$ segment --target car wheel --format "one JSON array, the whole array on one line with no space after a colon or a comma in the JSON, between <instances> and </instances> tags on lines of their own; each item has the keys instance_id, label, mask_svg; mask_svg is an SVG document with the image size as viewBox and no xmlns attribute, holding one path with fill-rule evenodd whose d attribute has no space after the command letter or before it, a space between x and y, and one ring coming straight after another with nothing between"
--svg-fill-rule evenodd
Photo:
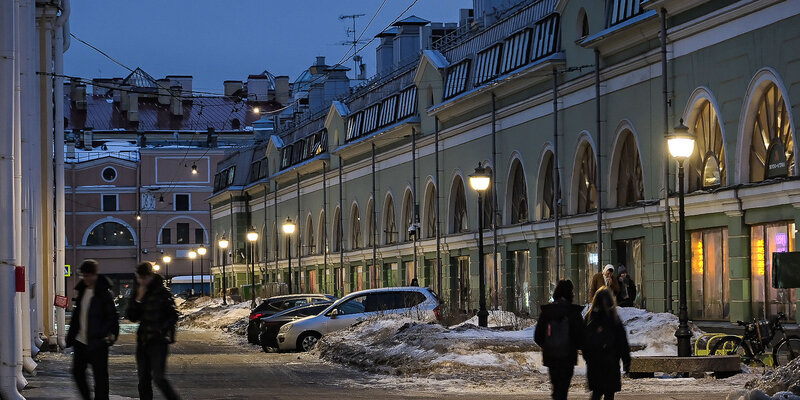
<instances>
[{"instance_id":1,"label":"car wheel","mask_svg":"<svg viewBox=\"0 0 800 400\"><path fill-rule=\"evenodd\" d=\"M268 341L265 334L263 332L259 334L259 342L262 348L262 349L265 353L269 353L272 349L273 348L267 345Z\"/></svg>"},{"instance_id":2,"label":"car wheel","mask_svg":"<svg viewBox=\"0 0 800 400\"><path fill-rule=\"evenodd\" d=\"M301 335L298 339L297 346L298 350L307 351L311 350L316 344L321 336L319 333L313 332L306 332Z\"/></svg>"}]
</instances>

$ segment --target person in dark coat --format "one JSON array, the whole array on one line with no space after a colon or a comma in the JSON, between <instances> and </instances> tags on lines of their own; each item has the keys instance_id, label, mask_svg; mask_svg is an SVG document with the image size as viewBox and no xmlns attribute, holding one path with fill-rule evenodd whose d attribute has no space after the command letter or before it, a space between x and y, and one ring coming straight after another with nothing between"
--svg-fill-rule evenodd
<instances>
[{"instance_id":1,"label":"person in dark coat","mask_svg":"<svg viewBox=\"0 0 800 400\"><path fill-rule=\"evenodd\" d=\"M566 399L574 371L574 367L577 363L577 350L583 348L584 330L584 325L581 315L582 307L572 304L574 296L574 288L571 280L560 280L555 287L553 294L554 302L541 306L541 314L534 333L535 342L542 348L543 364L548 367L552 388L552 399ZM554 349L552 345L547 343L553 333L551 322L564 321L568 329L568 339L560 342L561 349Z\"/></svg>"},{"instance_id":2,"label":"person in dark coat","mask_svg":"<svg viewBox=\"0 0 800 400\"><path fill-rule=\"evenodd\" d=\"M109 399L108 349L117 339L119 332L119 317L114 302L111 290L112 282L105 276L98 274L99 264L94 260L88 259L83 261L79 268L82 278L75 288L77 295L70 325L66 340L67 347L74 347L72 373L80 393L83 399L91 399L86 374L87 367L91 364L94 375L94 385L95 399Z\"/></svg>"},{"instance_id":3,"label":"person in dark coat","mask_svg":"<svg viewBox=\"0 0 800 400\"><path fill-rule=\"evenodd\" d=\"M611 289L615 298L620 290L618 281L614 277L614 268L612 264L607 264L602 271L595 274L592 278L589 289L589 303L592 303L592 300L595 294L601 287L605 286Z\"/></svg>"},{"instance_id":4,"label":"person in dark coat","mask_svg":"<svg viewBox=\"0 0 800 400\"><path fill-rule=\"evenodd\" d=\"M587 368L587 379L589 388L592 392L592 400L598 400L602 398L606 400L613 400L615 393L621 390L620 359L622 362L623 370L628 373L631 359L629 346L625 329L617 313L613 293L609 288L604 287L597 291L592 304L586 315L586 335L582 352Z\"/></svg>"},{"instance_id":5,"label":"person in dark coat","mask_svg":"<svg viewBox=\"0 0 800 400\"><path fill-rule=\"evenodd\" d=\"M620 290L617 296L617 302L619 307L634 307L634 300L636 296L636 285L627 273L627 269L624 265L620 265L618 269L618 281Z\"/></svg>"},{"instance_id":6,"label":"person in dark coat","mask_svg":"<svg viewBox=\"0 0 800 400\"><path fill-rule=\"evenodd\" d=\"M163 278L152 271L152 265L148 262L141 262L136 267L137 286L127 311L128 319L134 322L139 322L137 337L136 360L139 381L138 389L141 400L151 400L153 396L152 381L156 384L167 399L179 399L178 395L165 376L168 351L168 345L174 342L174 329L178 316L170 291L165 287Z\"/></svg>"}]
</instances>

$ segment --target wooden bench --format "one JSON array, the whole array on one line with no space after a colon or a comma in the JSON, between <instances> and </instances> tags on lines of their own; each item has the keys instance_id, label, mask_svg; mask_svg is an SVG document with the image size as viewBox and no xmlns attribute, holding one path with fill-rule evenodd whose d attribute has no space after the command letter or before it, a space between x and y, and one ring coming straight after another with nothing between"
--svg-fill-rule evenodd
<instances>
[{"instance_id":1,"label":"wooden bench","mask_svg":"<svg viewBox=\"0 0 800 400\"><path fill-rule=\"evenodd\" d=\"M698 373L713 372L717 378L723 378L731 376L741 372L741 361L739 356L735 355L727 355L723 356L688 357L666 356L641 356L632 358L629 373L632 379L641 378L652 377L656 372L689 374Z\"/></svg>"}]
</instances>

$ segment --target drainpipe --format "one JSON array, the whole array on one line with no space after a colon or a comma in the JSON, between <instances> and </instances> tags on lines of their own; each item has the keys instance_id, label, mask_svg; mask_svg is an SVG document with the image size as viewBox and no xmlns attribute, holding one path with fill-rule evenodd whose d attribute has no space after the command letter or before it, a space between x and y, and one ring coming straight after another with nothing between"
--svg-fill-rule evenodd
<instances>
[{"instance_id":1,"label":"drainpipe","mask_svg":"<svg viewBox=\"0 0 800 400\"><path fill-rule=\"evenodd\" d=\"M342 174L343 164L343 159L340 155L338 168L339 176L339 202L340 208L338 218L338 237L340 238L339 243L339 248L340 270L344 277L346 270L344 266L344 262L343 227L343 178ZM334 275L334 291L336 295L341 296L344 294L344 288L337 288L338 282L337 277ZM342 292L341 293L337 292L337 289Z\"/></svg>"},{"instance_id":2,"label":"drainpipe","mask_svg":"<svg viewBox=\"0 0 800 400\"><path fill-rule=\"evenodd\" d=\"M663 163L665 228L664 231L665 238L666 280L665 285L666 311L672 314L672 255L671 220L669 202L669 190L670 162L669 155L665 150ZM664 145L666 142L669 133L668 111L669 107L669 97L667 77L667 41L666 18L666 11L663 7L660 11L661 27L660 37L661 45L662 90L663 98Z\"/></svg>"},{"instance_id":3,"label":"drainpipe","mask_svg":"<svg viewBox=\"0 0 800 400\"><path fill-rule=\"evenodd\" d=\"M299 290L294 293L300 293L300 290L304 283L302 280L303 277L301 264L302 252L302 229L303 221L301 213L300 184L300 175L298 171L297 175L297 183L296 187L297 195L297 267L298 279L293 281Z\"/></svg>"},{"instance_id":4,"label":"drainpipe","mask_svg":"<svg viewBox=\"0 0 800 400\"><path fill-rule=\"evenodd\" d=\"M15 244L19 232L6 229L0 235L4 236L0 243L0 325L5 326L4 333L0 338L0 397L7 399L22 399L17 388L18 383L17 374L18 360L21 348L17 347L19 331L16 317L17 301L15 286L15 268L19 256ZM14 15L16 6L14 2L6 1L0 3L0 87L0 187L14 188L15 149L14 124L14 109L15 61L16 53L14 37L16 21ZM5 221L13 221L15 217L15 194L13 190L0 191L0 213Z\"/></svg>"},{"instance_id":5,"label":"drainpipe","mask_svg":"<svg viewBox=\"0 0 800 400\"><path fill-rule=\"evenodd\" d=\"M440 224L440 215L439 192L440 185L439 172L439 122L438 117L435 117L435 139L434 143L435 147L434 151L435 155L435 177L436 183L434 197L435 195L435 204L436 222L435 229L436 239L437 277L436 275L437 283L436 289L442 296L442 274L441 267L442 269L441 254L441 233L439 228Z\"/></svg>"},{"instance_id":6,"label":"drainpipe","mask_svg":"<svg viewBox=\"0 0 800 400\"><path fill-rule=\"evenodd\" d=\"M417 240L418 234L416 226L417 222L416 184L416 133L414 128L412 128L412 201L412 226L414 230L413 241L414 279L418 279Z\"/></svg>"},{"instance_id":7,"label":"drainpipe","mask_svg":"<svg viewBox=\"0 0 800 400\"><path fill-rule=\"evenodd\" d=\"M323 212L324 218L322 222L322 247L324 268L323 283L324 291L328 292L327 280L328 272L328 249L327 226L327 219L328 215L327 208L327 179L326 172L328 167L327 162L323 161L322 171L323 173L323 179L322 183L323 187Z\"/></svg>"},{"instance_id":8,"label":"drainpipe","mask_svg":"<svg viewBox=\"0 0 800 400\"><path fill-rule=\"evenodd\" d=\"M53 47L54 69L55 74L53 91L54 103L54 125L55 209L55 224L56 228L55 239L55 286L57 295L65 295L65 279L64 275L65 255L64 251L65 245L65 234L64 155L63 78L59 76L63 74L63 54L65 50L65 36L69 37L69 32L65 32L64 27L70 13L70 5L69 0L62 0L62 13L55 19ZM58 344L61 349L66 348L65 309L57 307Z\"/></svg>"},{"instance_id":9,"label":"drainpipe","mask_svg":"<svg viewBox=\"0 0 800 400\"><path fill-rule=\"evenodd\" d=\"M275 281L277 284L280 280L279 255L279 243L280 241L278 232L281 229L278 223L278 187L276 182L275 187L273 192L274 208L275 231L275 240L274 244L275 254Z\"/></svg>"},{"instance_id":10,"label":"drainpipe","mask_svg":"<svg viewBox=\"0 0 800 400\"><path fill-rule=\"evenodd\" d=\"M601 153L602 149L601 120L600 91L600 53L598 49L594 49L595 61L595 86L596 138L596 182L597 202L596 206L597 210L597 266L598 272L602 271L603 261L602 214L602 162Z\"/></svg>"},{"instance_id":11,"label":"drainpipe","mask_svg":"<svg viewBox=\"0 0 800 400\"><path fill-rule=\"evenodd\" d=\"M372 195L373 200L372 211L372 248L373 252L372 259L372 270L376 272L378 271L377 264L377 232L376 209L376 204L377 200L376 195L376 165L375 167L376 158L375 145L373 141L372 146ZM371 281L376 281L374 276Z\"/></svg>"},{"instance_id":12,"label":"drainpipe","mask_svg":"<svg viewBox=\"0 0 800 400\"><path fill-rule=\"evenodd\" d=\"M552 73L553 79L553 125L554 150L553 161L553 203L554 225L554 247L555 259L556 281L561 280L560 271L559 230L560 196L559 185L558 162L558 101L557 78L557 70L554 68Z\"/></svg>"},{"instance_id":13,"label":"drainpipe","mask_svg":"<svg viewBox=\"0 0 800 400\"><path fill-rule=\"evenodd\" d=\"M496 134L496 95L492 91L492 111L491 115L492 147L492 162L491 191L492 199L491 220L489 221L492 225L493 235L493 270L495 286L494 304L495 308L500 307L499 300L499 293L501 285L498 279L497 252L498 252L497 223L498 218L496 217L497 203L497 194L496 190L497 184L496 173L497 165Z\"/></svg>"},{"instance_id":14,"label":"drainpipe","mask_svg":"<svg viewBox=\"0 0 800 400\"><path fill-rule=\"evenodd\" d=\"M264 191L264 209L263 213L264 223L264 231L263 233L264 237L263 256L263 260L264 266L262 270L259 266L262 273L262 290L266 290L264 284L266 281L267 274L268 246L265 244L268 243L268 232L270 232L268 225L267 212L267 198L269 190L268 183L265 181L263 185ZM273 239L277 241L277 238Z\"/></svg>"}]
</instances>

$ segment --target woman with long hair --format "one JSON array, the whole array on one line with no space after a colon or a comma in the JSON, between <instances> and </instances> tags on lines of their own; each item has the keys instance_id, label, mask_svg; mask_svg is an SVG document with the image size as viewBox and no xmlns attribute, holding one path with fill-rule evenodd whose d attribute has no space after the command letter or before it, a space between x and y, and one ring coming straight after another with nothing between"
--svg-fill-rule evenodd
<instances>
[{"instance_id":1,"label":"woman with long hair","mask_svg":"<svg viewBox=\"0 0 800 400\"><path fill-rule=\"evenodd\" d=\"M613 400L615 393L621 390L620 360L624 370L627 374L630 364L630 351L625 329L616 310L615 297L610 289L604 286L595 293L592 303L585 317L586 323L586 335L583 348L583 354L587 367L587 379L589 388L592 392L592 400L598 400L602 398L606 400Z\"/></svg>"}]
</instances>

